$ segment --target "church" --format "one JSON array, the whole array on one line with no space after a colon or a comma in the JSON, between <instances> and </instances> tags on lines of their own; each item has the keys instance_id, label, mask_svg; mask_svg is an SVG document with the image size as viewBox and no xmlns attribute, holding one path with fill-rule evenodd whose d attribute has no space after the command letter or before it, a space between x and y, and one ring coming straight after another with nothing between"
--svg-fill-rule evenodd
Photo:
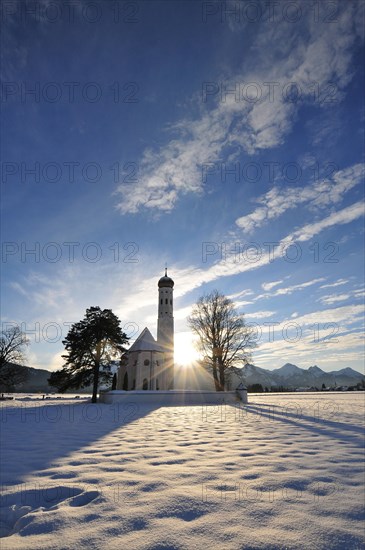
<instances>
[{"instance_id":1,"label":"church","mask_svg":"<svg viewBox=\"0 0 365 550\"><path fill-rule=\"evenodd\" d=\"M117 376L117 390L174 390L174 328L173 305L173 294L174 282L167 274L167 267L164 276L158 280L158 310L157 339L156 341L147 327L140 334L128 351L123 354Z\"/></svg>"}]
</instances>

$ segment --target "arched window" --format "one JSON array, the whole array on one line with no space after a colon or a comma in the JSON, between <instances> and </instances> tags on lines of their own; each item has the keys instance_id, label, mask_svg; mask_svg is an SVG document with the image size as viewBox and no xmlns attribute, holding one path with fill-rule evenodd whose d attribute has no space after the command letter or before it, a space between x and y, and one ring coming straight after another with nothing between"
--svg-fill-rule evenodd
<instances>
[{"instance_id":1,"label":"arched window","mask_svg":"<svg viewBox=\"0 0 365 550\"><path fill-rule=\"evenodd\" d=\"M161 306L163 303L163 299L161 299L160 302Z\"/></svg>"},{"instance_id":2,"label":"arched window","mask_svg":"<svg viewBox=\"0 0 365 550\"><path fill-rule=\"evenodd\" d=\"M128 389L128 375L129 374L125 373L123 383L123 390L127 391Z\"/></svg>"},{"instance_id":3,"label":"arched window","mask_svg":"<svg viewBox=\"0 0 365 550\"><path fill-rule=\"evenodd\" d=\"M165 304L168 304L168 299L166 297Z\"/></svg>"},{"instance_id":4,"label":"arched window","mask_svg":"<svg viewBox=\"0 0 365 550\"><path fill-rule=\"evenodd\" d=\"M143 386L142 389L144 390L148 390L148 382L147 378L144 378L143 382Z\"/></svg>"},{"instance_id":5,"label":"arched window","mask_svg":"<svg viewBox=\"0 0 365 550\"><path fill-rule=\"evenodd\" d=\"M170 299L170 305L172 305L172 299Z\"/></svg>"}]
</instances>

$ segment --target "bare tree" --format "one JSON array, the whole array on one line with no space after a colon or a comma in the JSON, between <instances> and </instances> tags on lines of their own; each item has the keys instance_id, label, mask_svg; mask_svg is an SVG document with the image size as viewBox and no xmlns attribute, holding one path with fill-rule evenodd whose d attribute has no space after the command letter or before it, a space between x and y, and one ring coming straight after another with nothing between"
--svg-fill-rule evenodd
<instances>
[{"instance_id":1,"label":"bare tree","mask_svg":"<svg viewBox=\"0 0 365 550\"><path fill-rule=\"evenodd\" d=\"M227 379L227 369L232 369L249 361L250 357L250 349L256 346L253 329L245 324L244 316L236 311L233 302L216 290L200 298L193 308L192 312L188 319L188 323L191 329L198 337L198 348L203 356L202 363L206 368L211 369L215 385L216 391L225 391Z\"/></svg>"},{"instance_id":2,"label":"bare tree","mask_svg":"<svg viewBox=\"0 0 365 550\"><path fill-rule=\"evenodd\" d=\"M11 389L18 384L25 382L28 377L28 373L27 369L19 364L25 362L25 349L29 342L26 336L21 330L19 326L13 326L1 331L0 340L0 386L9 391Z\"/></svg>"}]
</instances>

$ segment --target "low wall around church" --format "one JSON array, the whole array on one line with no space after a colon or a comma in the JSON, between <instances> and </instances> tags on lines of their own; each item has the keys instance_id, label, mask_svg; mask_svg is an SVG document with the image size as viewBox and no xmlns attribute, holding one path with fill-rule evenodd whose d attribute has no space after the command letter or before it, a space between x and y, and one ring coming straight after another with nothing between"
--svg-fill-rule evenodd
<instances>
[{"instance_id":1,"label":"low wall around church","mask_svg":"<svg viewBox=\"0 0 365 550\"><path fill-rule=\"evenodd\" d=\"M154 405L164 406L171 405L175 406L190 405L211 404L236 403L241 400L236 391L228 391L222 392L210 391L188 390L152 391L132 391L112 390L114 391L100 392L99 401L101 403L110 404L128 402L144 405ZM247 400L242 399L243 402L247 402Z\"/></svg>"}]
</instances>

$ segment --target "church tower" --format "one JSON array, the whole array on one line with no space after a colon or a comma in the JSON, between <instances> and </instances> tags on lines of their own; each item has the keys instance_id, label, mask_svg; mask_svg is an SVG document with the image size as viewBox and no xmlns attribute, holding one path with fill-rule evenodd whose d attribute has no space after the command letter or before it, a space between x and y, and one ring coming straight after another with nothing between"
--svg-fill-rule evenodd
<instances>
[{"instance_id":1,"label":"church tower","mask_svg":"<svg viewBox=\"0 0 365 550\"><path fill-rule=\"evenodd\" d=\"M157 338L157 343L165 349L165 360L164 364L168 382L167 389L173 389L174 385L174 329L173 306L173 292L174 282L167 274L167 269L166 267L164 276L159 279L158 286L159 290L158 313Z\"/></svg>"}]
</instances>

